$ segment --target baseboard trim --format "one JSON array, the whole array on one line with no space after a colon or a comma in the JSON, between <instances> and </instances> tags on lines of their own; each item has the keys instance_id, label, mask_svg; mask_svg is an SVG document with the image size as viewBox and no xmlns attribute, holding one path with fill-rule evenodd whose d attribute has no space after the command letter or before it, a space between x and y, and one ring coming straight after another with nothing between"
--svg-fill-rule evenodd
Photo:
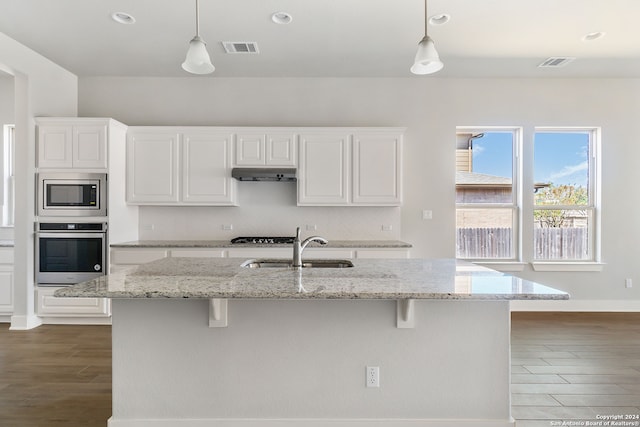
<instances>
[{"instance_id":1,"label":"baseboard trim","mask_svg":"<svg viewBox=\"0 0 640 427\"><path fill-rule=\"evenodd\" d=\"M29 330L41 326L42 322L41 318L35 315L13 315L11 318L11 323L10 330Z\"/></svg>"},{"instance_id":2,"label":"baseboard trim","mask_svg":"<svg viewBox=\"0 0 640 427\"><path fill-rule=\"evenodd\" d=\"M42 317L42 324L63 325L111 325L112 323L111 317L106 317L102 316L98 317L73 317L51 316L46 316Z\"/></svg>"},{"instance_id":3,"label":"baseboard trim","mask_svg":"<svg viewBox=\"0 0 640 427\"><path fill-rule=\"evenodd\" d=\"M108 422L108 427L294 427L414 427L515 427L515 420L471 420L467 419L453 420L421 419L291 419L170 419L154 420L150 419L122 420L111 418Z\"/></svg>"},{"instance_id":4,"label":"baseboard trim","mask_svg":"<svg viewBox=\"0 0 640 427\"><path fill-rule=\"evenodd\" d=\"M529 312L534 311L547 312L551 311L558 312L640 312L640 300L573 300L515 300L510 302L511 311L525 311Z\"/></svg>"}]
</instances>

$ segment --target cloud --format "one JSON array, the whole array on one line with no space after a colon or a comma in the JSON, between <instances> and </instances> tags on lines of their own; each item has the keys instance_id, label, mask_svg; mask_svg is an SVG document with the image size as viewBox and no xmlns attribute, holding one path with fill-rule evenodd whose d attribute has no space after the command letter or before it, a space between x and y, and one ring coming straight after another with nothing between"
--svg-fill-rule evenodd
<instances>
[{"instance_id":1,"label":"cloud","mask_svg":"<svg viewBox=\"0 0 640 427\"><path fill-rule=\"evenodd\" d=\"M555 182L562 178L569 177L579 172L588 170L589 165L587 160L576 165L565 166L559 171L551 174L548 181Z\"/></svg>"},{"instance_id":2,"label":"cloud","mask_svg":"<svg viewBox=\"0 0 640 427\"><path fill-rule=\"evenodd\" d=\"M487 147L482 144L476 143L473 146L473 152L474 156L476 156L481 155L484 151L485 153L486 148Z\"/></svg>"}]
</instances>

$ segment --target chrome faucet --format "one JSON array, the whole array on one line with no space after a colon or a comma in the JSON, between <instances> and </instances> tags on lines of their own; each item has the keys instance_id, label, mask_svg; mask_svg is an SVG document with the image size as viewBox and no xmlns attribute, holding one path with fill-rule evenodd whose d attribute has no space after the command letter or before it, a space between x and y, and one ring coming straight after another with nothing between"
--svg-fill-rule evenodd
<instances>
[{"instance_id":1,"label":"chrome faucet","mask_svg":"<svg viewBox=\"0 0 640 427\"><path fill-rule=\"evenodd\" d=\"M302 269L302 254L307 245L311 242L314 241L318 242L324 245L329 242L324 238L319 236L312 236L307 238L301 242L300 239L300 227L297 227L296 234L293 243L293 260L292 267L298 269Z\"/></svg>"}]
</instances>

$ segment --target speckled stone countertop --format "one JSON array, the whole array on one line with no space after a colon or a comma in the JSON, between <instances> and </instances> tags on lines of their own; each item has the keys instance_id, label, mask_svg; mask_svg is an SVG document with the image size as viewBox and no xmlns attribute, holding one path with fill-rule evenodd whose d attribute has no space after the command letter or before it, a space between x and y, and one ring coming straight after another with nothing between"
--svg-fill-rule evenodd
<instances>
[{"instance_id":1,"label":"speckled stone countertop","mask_svg":"<svg viewBox=\"0 0 640 427\"><path fill-rule=\"evenodd\" d=\"M507 275L482 267L452 259L386 259L382 260L354 259L352 268L307 268L300 270L284 268L269 268L253 269L241 267L242 258L165 258L119 273L57 290L54 296L65 297L154 298L232 298L255 299L468 299L491 300L544 299L569 299L568 294L546 286Z\"/></svg>"},{"instance_id":2,"label":"speckled stone countertop","mask_svg":"<svg viewBox=\"0 0 640 427\"><path fill-rule=\"evenodd\" d=\"M292 244L233 244L226 240L142 240L112 244L109 247L116 248L167 248L171 247L178 248L281 248L291 248ZM328 244L323 245L313 242L308 247L341 248L411 248L411 244L405 242L394 240L330 240Z\"/></svg>"}]
</instances>

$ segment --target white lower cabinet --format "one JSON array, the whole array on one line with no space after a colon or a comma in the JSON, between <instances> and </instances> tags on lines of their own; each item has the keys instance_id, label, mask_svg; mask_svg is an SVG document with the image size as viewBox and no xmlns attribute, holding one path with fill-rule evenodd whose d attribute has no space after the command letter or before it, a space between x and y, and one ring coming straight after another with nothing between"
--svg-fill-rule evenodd
<instances>
[{"instance_id":1,"label":"white lower cabinet","mask_svg":"<svg viewBox=\"0 0 640 427\"><path fill-rule=\"evenodd\" d=\"M168 250L164 248L133 248L129 249L111 249L110 254L110 274L116 273L123 270L142 264L150 262L167 257L169 254Z\"/></svg>"},{"instance_id":2,"label":"white lower cabinet","mask_svg":"<svg viewBox=\"0 0 640 427\"><path fill-rule=\"evenodd\" d=\"M360 259L392 259L409 258L409 248L372 248L370 249L356 249L356 257Z\"/></svg>"},{"instance_id":3,"label":"white lower cabinet","mask_svg":"<svg viewBox=\"0 0 640 427\"><path fill-rule=\"evenodd\" d=\"M227 253L229 258L242 258L246 259L255 258L283 258L292 257L292 249L286 248L266 248L263 247L259 248L230 248Z\"/></svg>"},{"instance_id":4,"label":"white lower cabinet","mask_svg":"<svg viewBox=\"0 0 640 427\"><path fill-rule=\"evenodd\" d=\"M61 287L38 287L36 290L36 312L39 317L73 317L77 318L90 317L110 317L110 300L106 298L62 298L54 297L54 291ZM54 319L44 323L56 323Z\"/></svg>"},{"instance_id":5,"label":"white lower cabinet","mask_svg":"<svg viewBox=\"0 0 640 427\"><path fill-rule=\"evenodd\" d=\"M203 258L222 258L226 256L226 251L223 249L211 248L213 249L189 248L182 249L170 249L170 256L176 258L184 257Z\"/></svg>"},{"instance_id":6,"label":"white lower cabinet","mask_svg":"<svg viewBox=\"0 0 640 427\"><path fill-rule=\"evenodd\" d=\"M0 317L12 315L14 310L14 274L13 259L14 251L12 247L2 247L0 250Z\"/></svg>"}]
</instances>

